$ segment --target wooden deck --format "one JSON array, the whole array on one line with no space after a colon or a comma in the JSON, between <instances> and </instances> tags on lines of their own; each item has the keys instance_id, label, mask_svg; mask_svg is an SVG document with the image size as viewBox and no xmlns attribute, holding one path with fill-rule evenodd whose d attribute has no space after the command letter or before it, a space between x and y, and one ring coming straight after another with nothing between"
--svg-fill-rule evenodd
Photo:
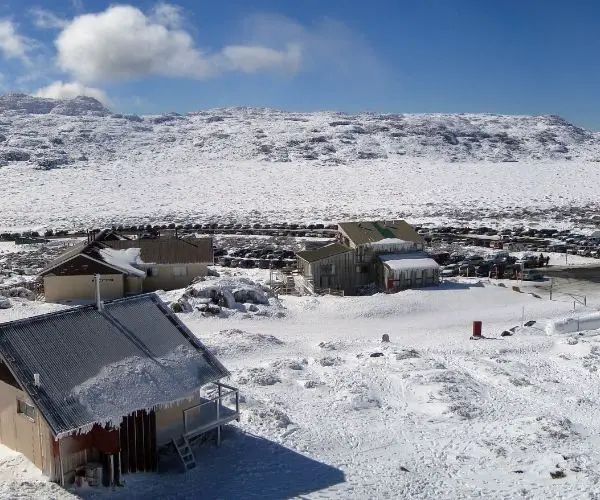
<instances>
[{"instance_id":1,"label":"wooden deck","mask_svg":"<svg viewBox=\"0 0 600 500\"><path fill-rule=\"evenodd\" d=\"M234 420L239 420L240 415L239 410L239 394L238 389L221 383L216 383L218 393L217 396L211 399L205 399L200 403L183 411L184 432L183 435L190 439L214 429L218 429L218 440L220 440L220 427Z\"/></svg>"}]
</instances>

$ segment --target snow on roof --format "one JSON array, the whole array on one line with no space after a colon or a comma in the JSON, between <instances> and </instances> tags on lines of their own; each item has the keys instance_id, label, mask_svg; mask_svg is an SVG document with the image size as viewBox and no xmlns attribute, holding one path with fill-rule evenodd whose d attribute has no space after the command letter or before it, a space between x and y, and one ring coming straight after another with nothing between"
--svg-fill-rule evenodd
<instances>
[{"instance_id":1,"label":"snow on roof","mask_svg":"<svg viewBox=\"0 0 600 500\"><path fill-rule=\"evenodd\" d=\"M370 243L371 246L375 247L399 245L404 245L411 242L397 238L384 238L384 239Z\"/></svg>"},{"instance_id":2,"label":"snow on roof","mask_svg":"<svg viewBox=\"0 0 600 500\"><path fill-rule=\"evenodd\" d=\"M94 420L100 422L119 422L123 416L145 407L169 403L191 397L199 387L200 365L198 359L198 351L190 345L179 345L165 355L157 358L137 356L131 356L102 367L98 373L72 389L71 393L87 410Z\"/></svg>"},{"instance_id":3,"label":"snow on roof","mask_svg":"<svg viewBox=\"0 0 600 500\"><path fill-rule=\"evenodd\" d=\"M393 270L420 269L438 269L439 265L437 262L423 253L408 253L404 254L394 254L380 255L379 260Z\"/></svg>"},{"instance_id":4,"label":"snow on roof","mask_svg":"<svg viewBox=\"0 0 600 500\"><path fill-rule=\"evenodd\" d=\"M146 277L146 272L135 267L134 265L143 263L140 257L141 250L138 248L131 248L124 250L115 250L111 248L101 248L99 252L104 261L108 264L112 266L120 269L128 274L140 277Z\"/></svg>"},{"instance_id":5,"label":"snow on roof","mask_svg":"<svg viewBox=\"0 0 600 500\"><path fill-rule=\"evenodd\" d=\"M204 385L229 375L228 371L216 358L185 326L154 293L106 302L101 312L93 306L77 307L6 323L0 324L0 353L23 389L27 392L57 438L76 432L87 432L96 424L119 424L122 417L136 410L148 409L190 397ZM35 374L41 374L41 386L35 385Z\"/></svg>"}]
</instances>

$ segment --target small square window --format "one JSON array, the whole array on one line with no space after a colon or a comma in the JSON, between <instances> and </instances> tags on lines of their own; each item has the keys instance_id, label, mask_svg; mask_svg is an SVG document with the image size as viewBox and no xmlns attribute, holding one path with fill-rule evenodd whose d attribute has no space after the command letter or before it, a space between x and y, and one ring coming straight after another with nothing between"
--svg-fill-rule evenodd
<instances>
[{"instance_id":1,"label":"small square window","mask_svg":"<svg viewBox=\"0 0 600 500\"><path fill-rule=\"evenodd\" d=\"M158 268L156 267L151 267L147 269L147 276L149 277L153 277L158 276Z\"/></svg>"},{"instance_id":2,"label":"small square window","mask_svg":"<svg viewBox=\"0 0 600 500\"><path fill-rule=\"evenodd\" d=\"M17 400L17 413L25 416L35 421L36 413L35 407L29 404L22 400Z\"/></svg>"},{"instance_id":3,"label":"small square window","mask_svg":"<svg viewBox=\"0 0 600 500\"><path fill-rule=\"evenodd\" d=\"M176 276L186 276L187 274L187 268L184 266L175 266L177 267L173 267L173 275Z\"/></svg>"}]
</instances>

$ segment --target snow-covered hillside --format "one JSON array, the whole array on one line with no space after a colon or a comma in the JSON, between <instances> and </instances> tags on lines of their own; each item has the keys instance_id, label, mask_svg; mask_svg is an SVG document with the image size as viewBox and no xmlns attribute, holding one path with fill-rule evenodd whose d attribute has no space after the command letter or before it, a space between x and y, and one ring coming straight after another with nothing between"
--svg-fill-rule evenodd
<instances>
[{"instance_id":1,"label":"snow-covered hillside","mask_svg":"<svg viewBox=\"0 0 600 500\"><path fill-rule=\"evenodd\" d=\"M331 112L297 113L265 109L235 108L156 116L116 115L92 98L80 97L69 100L42 99L20 94L0 95L0 183L2 187L0 226L81 225L139 220L227 217L240 219L261 218L331 220L362 215L437 215L465 208L479 210L494 204L501 212L526 207L544 208L595 201L596 192L578 184L577 178L586 178L588 187L597 185L600 135L577 127L556 116L514 116L463 114L398 115L365 113L353 115Z\"/></svg>"},{"instance_id":2,"label":"snow-covered hillside","mask_svg":"<svg viewBox=\"0 0 600 500\"><path fill-rule=\"evenodd\" d=\"M600 160L600 139L598 135L575 126L556 116L509 116L486 114L434 114L408 115L364 113L353 115L331 112L295 113L266 109L240 108L217 109L184 115L173 113L157 116L115 115L93 98L86 97L64 100L46 99L17 94L0 96L0 157L3 163L25 161L38 168L84 164L89 160L105 160L157 154L178 147L183 160L262 160L280 162L300 160L329 162L335 164L403 156L449 161L504 161L554 159Z\"/></svg>"}]
</instances>

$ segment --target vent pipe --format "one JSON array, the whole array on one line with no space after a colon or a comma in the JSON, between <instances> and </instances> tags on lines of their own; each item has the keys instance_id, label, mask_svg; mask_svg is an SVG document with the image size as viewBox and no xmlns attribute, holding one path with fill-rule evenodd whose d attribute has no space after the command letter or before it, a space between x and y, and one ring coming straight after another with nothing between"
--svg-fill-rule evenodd
<instances>
[{"instance_id":1,"label":"vent pipe","mask_svg":"<svg viewBox=\"0 0 600 500\"><path fill-rule=\"evenodd\" d=\"M100 274L96 274L95 277L95 292L96 306L98 311L101 312L103 309L103 304L101 300L100 286L101 278Z\"/></svg>"}]
</instances>

